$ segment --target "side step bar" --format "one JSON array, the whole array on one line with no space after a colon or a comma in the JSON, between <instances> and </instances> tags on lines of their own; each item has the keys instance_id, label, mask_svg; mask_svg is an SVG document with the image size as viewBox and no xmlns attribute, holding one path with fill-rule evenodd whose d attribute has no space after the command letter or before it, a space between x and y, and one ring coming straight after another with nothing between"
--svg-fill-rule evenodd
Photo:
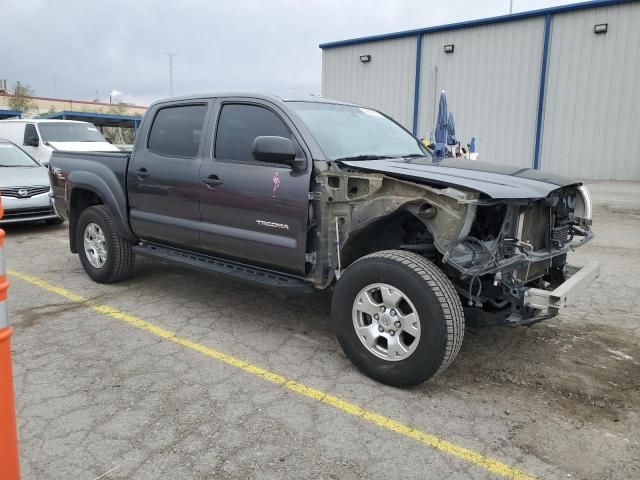
<instances>
[{"instance_id":1,"label":"side step bar","mask_svg":"<svg viewBox=\"0 0 640 480\"><path fill-rule=\"evenodd\" d=\"M296 294L301 293L308 293L312 291L314 286L300 278L238 263L232 261L185 251L170 247L145 242L141 242L133 248L134 252L141 255L167 261L206 272L223 274L264 287L281 289L286 293Z\"/></svg>"}]
</instances>

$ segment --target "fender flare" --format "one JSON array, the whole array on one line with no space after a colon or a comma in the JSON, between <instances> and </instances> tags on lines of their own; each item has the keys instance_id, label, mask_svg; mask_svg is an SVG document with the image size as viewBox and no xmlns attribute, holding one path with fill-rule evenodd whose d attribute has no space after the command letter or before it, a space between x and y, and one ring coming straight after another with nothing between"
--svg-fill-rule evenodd
<instances>
[{"instance_id":1,"label":"fender flare","mask_svg":"<svg viewBox=\"0 0 640 480\"><path fill-rule=\"evenodd\" d=\"M128 220L127 198L123 188L113 172L112 172L105 167L106 176L100 176L95 173L86 171L73 171L68 175L65 192L67 209L69 214L72 204L73 194L79 190L86 190L93 193L110 209L114 216L114 221L120 235L124 238L130 241L137 241L137 238L131 229ZM75 243L73 238L74 234L71 222L71 216L69 215L70 223L70 227L69 231L71 244Z\"/></svg>"}]
</instances>

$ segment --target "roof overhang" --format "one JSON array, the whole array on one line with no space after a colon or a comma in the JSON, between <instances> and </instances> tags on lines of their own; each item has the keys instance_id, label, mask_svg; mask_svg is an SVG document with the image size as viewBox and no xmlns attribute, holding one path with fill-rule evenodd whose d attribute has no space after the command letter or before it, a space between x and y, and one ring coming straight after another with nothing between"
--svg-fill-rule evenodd
<instances>
[{"instance_id":1,"label":"roof overhang","mask_svg":"<svg viewBox=\"0 0 640 480\"><path fill-rule=\"evenodd\" d=\"M318 46L322 49L328 49L345 46L413 36L431 33L465 28L514 21L534 17L545 16L549 14L553 14L594 8L633 2L638 0L594 0L590 1L558 6L544 9L540 9L493 17L430 27L376 35L323 43Z\"/></svg>"}]
</instances>

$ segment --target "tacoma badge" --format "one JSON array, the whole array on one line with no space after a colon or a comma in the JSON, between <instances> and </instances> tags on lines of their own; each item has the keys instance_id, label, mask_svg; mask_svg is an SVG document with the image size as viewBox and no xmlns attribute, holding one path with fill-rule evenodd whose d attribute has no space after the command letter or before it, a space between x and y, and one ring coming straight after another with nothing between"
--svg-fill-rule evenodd
<instances>
[{"instance_id":1,"label":"tacoma badge","mask_svg":"<svg viewBox=\"0 0 640 480\"><path fill-rule=\"evenodd\" d=\"M289 230L289 226L286 224L279 223L275 222L271 222L262 220L255 220L258 225L267 227L271 228L275 228L285 230Z\"/></svg>"}]
</instances>

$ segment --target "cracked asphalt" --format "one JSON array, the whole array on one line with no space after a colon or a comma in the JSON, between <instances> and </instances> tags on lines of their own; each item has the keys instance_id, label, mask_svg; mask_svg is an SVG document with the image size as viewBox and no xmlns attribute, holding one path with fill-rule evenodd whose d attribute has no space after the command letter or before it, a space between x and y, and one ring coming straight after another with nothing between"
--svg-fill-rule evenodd
<instances>
[{"instance_id":1,"label":"cracked asphalt","mask_svg":"<svg viewBox=\"0 0 640 480\"><path fill-rule=\"evenodd\" d=\"M601 276L573 307L555 319L531 327L467 329L462 352L444 375L413 389L397 389L380 385L359 374L342 354L329 323L330 297L327 292L291 299L229 280L138 257L134 277L116 285L99 285L88 280L76 256L69 252L65 226L36 225L7 227L6 259L9 269L37 277L98 304L107 305L157 325L193 342L218 350L502 462L540 478L619 479L640 478L640 308L640 184L628 182L590 182L595 203L594 226L597 238L570 257L574 265L594 259L601 263ZM497 477L479 465L431 448L415 440L286 389L92 309L87 302L75 302L11 275L10 310L14 334L12 342L22 476L26 479L94 479L108 472L105 479L234 479L301 478L331 479L438 478L483 479Z\"/></svg>"}]
</instances>

